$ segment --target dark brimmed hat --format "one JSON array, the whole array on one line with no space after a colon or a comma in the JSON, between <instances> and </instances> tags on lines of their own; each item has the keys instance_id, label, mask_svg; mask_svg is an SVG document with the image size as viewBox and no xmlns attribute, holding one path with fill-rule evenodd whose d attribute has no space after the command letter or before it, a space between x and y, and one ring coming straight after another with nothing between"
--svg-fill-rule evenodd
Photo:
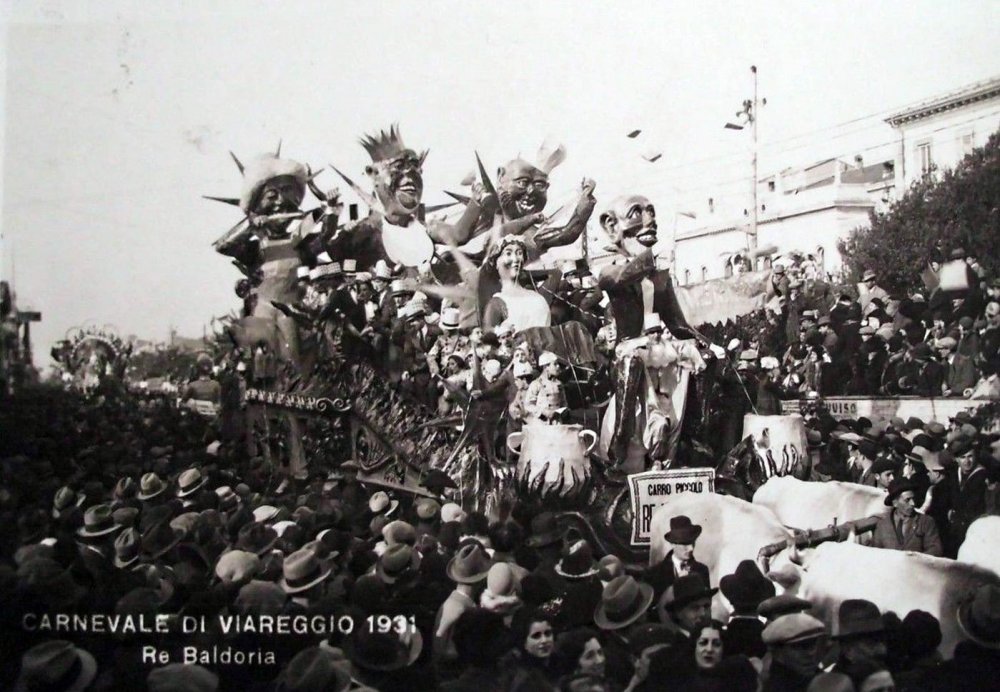
<instances>
[{"instance_id":1,"label":"dark brimmed hat","mask_svg":"<svg viewBox=\"0 0 1000 692\"><path fill-rule=\"evenodd\" d=\"M218 689L219 679L215 673L201 666L194 664L171 663L154 669L148 674L146 684L148 692L175 692L180 689L189 692L214 692Z\"/></svg>"},{"instance_id":2,"label":"dark brimmed hat","mask_svg":"<svg viewBox=\"0 0 1000 692\"><path fill-rule=\"evenodd\" d=\"M479 543L471 543L462 547L448 563L446 570L447 577L457 583L469 584L483 581L488 575L492 562Z\"/></svg>"},{"instance_id":3,"label":"dark brimmed hat","mask_svg":"<svg viewBox=\"0 0 1000 692\"><path fill-rule=\"evenodd\" d=\"M272 528L262 523L252 522L245 525L240 529L236 543L236 548L253 553L259 556L273 549L278 537L276 531Z\"/></svg>"},{"instance_id":4,"label":"dark brimmed hat","mask_svg":"<svg viewBox=\"0 0 1000 692\"><path fill-rule=\"evenodd\" d=\"M153 559L160 557L178 544L183 536L182 531L173 528L169 522L158 522L146 530L142 535L141 542L143 551Z\"/></svg>"},{"instance_id":5,"label":"dark brimmed hat","mask_svg":"<svg viewBox=\"0 0 1000 692\"><path fill-rule=\"evenodd\" d=\"M893 501L906 491L916 491L916 486L909 478L897 478L890 482L888 489L888 493L884 501L885 506L892 506Z\"/></svg>"},{"instance_id":6,"label":"dark brimmed hat","mask_svg":"<svg viewBox=\"0 0 1000 692\"><path fill-rule=\"evenodd\" d=\"M724 596L739 610L750 609L755 610L765 600L775 595L775 584L765 577L753 560L743 560L738 565L734 573L722 577L720 581L720 588Z\"/></svg>"},{"instance_id":7,"label":"dark brimmed hat","mask_svg":"<svg viewBox=\"0 0 1000 692\"><path fill-rule=\"evenodd\" d=\"M317 646L302 650L291 659L279 677L277 689L283 692L342 692L351 686L351 677L344 665L337 665L338 659L331 650Z\"/></svg>"},{"instance_id":8,"label":"dark brimmed hat","mask_svg":"<svg viewBox=\"0 0 1000 692\"><path fill-rule=\"evenodd\" d=\"M542 512L534 517L530 523L530 534L525 541L526 545L537 548L551 545L560 541L564 538L566 531L559 527L556 515L552 512Z\"/></svg>"},{"instance_id":9,"label":"dark brimmed hat","mask_svg":"<svg viewBox=\"0 0 1000 692\"><path fill-rule=\"evenodd\" d=\"M421 485L426 488L432 493L440 496L444 489L450 488L454 489L458 487L455 481L446 473L438 469L432 469L425 474L420 482Z\"/></svg>"},{"instance_id":10,"label":"dark brimmed hat","mask_svg":"<svg viewBox=\"0 0 1000 692\"><path fill-rule=\"evenodd\" d=\"M630 575L624 575L613 580L606 585L602 591L601 602L595 612L594 621L597 626L605 630L615 630L623 628L638 620L648 609L654 597L654 588L648 584L638 581Z\"/></svg>"},{"instance_id":11,"label":"dark brimmed hat","mask_svg":"<svg viewBox=\"0 0 1000 692\"><path fill-rule=\"evenodd\" d=\"M981 646L995 650L1000 650L1000 587L992 584L985 584L978 587L973 596L965 600L958 608L957 619L960 628L972 641Z\"/></svg>"},{"instance_id":12,"label":"dark brimmed hat","mask_svg":"<svg viewBox=\"0 0 1000 692\"><path fill-rule=\"evenodd\" d=\"M382 633L372 628L360 627L345 641L344 649L353 664L361 669L385 672L402 669L416 661L422 651L423 643L419 630L413 630L407 643L394 632Z\"/></svg>"},{"instance_id":13,"label":"dark brimmed hat","mask_svg":"<svg viewBox=\"0 0 1000 692\"><path fill-rule=\"evenodd\" d=\"M596 575L599 571L599 567L594 559L592 548L586 540L579 539L564 547L561 558L554 568L555 572L566 579L575 580L584 579Z\"/></svg>"},{"instance_id":14,"label":"dark brimmed hat","mask_svg":"<svg viewBox=\"0 0 1000 692\"><path fill-rule=\"evenodd\" d=\"M678 578L667 590L662 601L662 606L667 610L676 610L699 600L712 597L718 592L718 588L711 588L702 576L697 574L689 574Z\"/></svg>"},{"instance_id":15,"label":"dark brimmed hat","mask_svg":"<svg viewBox=\"0 0 1000 692\"><path fill-rule=\"evenodd\" d=\"M128 568L135 564L140 557L141 539L140 535L136 529L132 527L128 527L121 532L116 538L114 543L115 555L113 561L116 566L120 568Z\"/></svg>"},{"instance_id":16,"label":"dark brimmed hat","mask_svg":"<svg viewBox=\"0 0 1000 692\"><path fill-rule=\"evenodd\" d=\"M422 557L420 553L410 546L403 543L388 547L379 558L376 564L375 573L383 582L389 584L394 583L408 573L415 573L419 568Z\"/></svg>"},{"instance_id":17,"label":"dark brimmed hat","mask_svg":"<svg viewBox=\"0 0 1000 692\"><path fill-rule=\"evenodd\" d=\"M873 475L875 475L889 471L899 473L899 465L894 457L888 454L884 454L878 456L872 465L870 470Z\"/></svg>"},{"instance_id":18,"label":"dark brimmed hat","mask_svg":"<svg viewBox=\"0 0 1000 692\"><path fill-rule=\"evenodd\" d=\"M876 604L863 599L847 599L840 604L837 621L838 626L837 631L833 638L838 639L845 639L862 636L880 635L886 630L881 614Z\"/></svg>"},{"instance_id":19,"label":"dark brimmed hat","mask_svg":"<svg viewBox=\"0 0 1000 692\"><path fill-rule=\"evenodd\" d=\"M102 536L112 533L123 527L114 521L112 508L107 503L90 507L84 513L84 525L77 530L77 535L83 538L90 538Z\"/></svg>"},{"instance_id":20,"label":"dark brimmed hat","mask_svg":"<svg viewBox=\"0 0 1000 692\"><path fill-rule=\"evenodd\" d=\"M291 554L284 560L282 568L283 575L279 583L283 590L289 594L299 593L307 590L326 580L333 573L330 565L320 560L312 549L303 548Z\"/></svg>"},{"instance_id":21,"label":"dark brimmed hat","mask_svg":"<svg viewBox=\"0 0 1000 692\"><path fill-rule=\"evenodd\" d=\"M702 527L698 525L693 524L690 518L684 515L678 515L670 519L670 530L664 534L665 540L670 543L687 545L695 542L702 532Z\"/></svg>"},{"instance_id":22,"label":"dark brimmed hat","mask_svg":"<svg viewBox=\"0 0 1000 692\"><path fill-rule=\"evenodd\" d=\"M18 691L31 692L42 689L46 692L80 692L90 686L97 674L97 666L94 657L88 652L74 646L71 642L64 640L50 640L34 646L23 654L21 661L21 672L14 689Z\"/></svg>"}]
</instances>

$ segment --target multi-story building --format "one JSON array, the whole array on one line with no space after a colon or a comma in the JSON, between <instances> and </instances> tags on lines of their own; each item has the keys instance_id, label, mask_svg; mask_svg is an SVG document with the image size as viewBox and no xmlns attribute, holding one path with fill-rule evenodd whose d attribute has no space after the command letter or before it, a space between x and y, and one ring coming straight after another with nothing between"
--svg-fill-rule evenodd
<instances>
[{"instance_id":1,"label":"multi-story building","mask_svg":"<svg viewBox=\"0 0 1000 692\"><path fill-rule=\"evenodd\" d=\"M866 165L861 158L850 162L839 159L827 159L807 166L787 169L758 180L758 248L772 251L755 258L756 269L766 268L772 256L798 252L805 256L811 255L826 272L837 272L841 265L836 242L855 228L868 222L869 212L888 201L894 178L894 162L882 161ZM674 250L674 274L679 285L684 285L727 277L732 270L734 257L746 255L750 211L717 213L710 199L707 211L682 220L677 229Z\"/></svg>"},{"instance_id":2,"label":"multi-story building","mask_svg":"<svg viewBox=\"0 0 1000 692\"><path fill-rule=\"evenodd\" d=\"M898 194L906 191L912 182L935 170L951 168L976 147L983 146L989 137L1000 128L1000 75L921 102L897 112L884 120L897 131L899 137L896 172L896 187Z\"/></svg>"}]
</instances>

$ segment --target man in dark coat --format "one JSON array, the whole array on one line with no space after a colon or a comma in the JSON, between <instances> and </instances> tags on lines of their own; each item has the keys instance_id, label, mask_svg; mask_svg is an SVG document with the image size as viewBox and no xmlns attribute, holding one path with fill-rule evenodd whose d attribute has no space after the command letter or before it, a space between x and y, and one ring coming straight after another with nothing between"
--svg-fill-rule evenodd
<instances>
[{"instance_id":1,"label":"man in dark coat","mask_svg":"<svg viewBox=\"0 0 1000 692\"><path fill-rule=\"evenodd\" d=\"M710 578L708 566L694 559L695 544L702 531L702 527L692 523L689 517L682 515L670 518L670 530L663 536L671 548L662 561L648 568L643 581L653 586L655 595L658 599L674 582L678 577L694 574L701 576L708 585Z\"/></svg>"},{"instance_id":2,"label":"man in dark coat","mask_svg":"<svg viewBox=\"0 0 1000 692\"><path fill-rule=\"evenodd\" d=\"M943 556L942 541L934 521L931 517L916 513L914 496L915 484L907 478L898 478L889 483L888 494L883 503L894 508L880 519L875 528L872 543L873 547L918 552L937 557Z\"/></svg>"},{"instance_id":3,"label":"man in dark coat","mask_svg":"<svg viewBox=\"0 0 1000 692\"><path fill-rule=\"evenodd\" d=\"M720 590L733 606L734 611L723 635L723 650L726 656L741 654L750 657L762 658L767 651L762 639L764 624L757 614L757 609L761 602L775 595L775 584L767 579L752 560L743 560L737 567L735 573L723 576L720 581Z\"/></svg>"},{"instance_id":4,"label":"man in dark coat","mask_svg":"<svg viewBox=\"0 0 1000 692\"><path fill-rule=\"evenodd\" d=\"M958 474L950 517L952 525L952 539L955 545L961 545L970 524L985 512L985 503L987 474L978 457L978 451L971 440L963 436L952 442L950 449L958 465Z\"/></svg>"}]
</instances>

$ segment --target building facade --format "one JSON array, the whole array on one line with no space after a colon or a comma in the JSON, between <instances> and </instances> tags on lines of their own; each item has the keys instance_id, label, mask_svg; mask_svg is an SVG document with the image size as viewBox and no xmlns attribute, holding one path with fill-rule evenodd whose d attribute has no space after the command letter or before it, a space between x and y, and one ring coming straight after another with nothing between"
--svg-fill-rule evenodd
<instances>
[{"instance_id":1,"label":"building facade","mask_svg":"<svg viewBox=\"0 0 1000 692\"><path fill-rule=\"evenodd\" d=\"M975 148L985 145L990 135L1000 129L1000 77L994 77L921 102L891 115L885 121L899 133L896 173L896 189L900 195L915 181L935 171L954 167L961 159Z\"/></svg>"}]
</instances>

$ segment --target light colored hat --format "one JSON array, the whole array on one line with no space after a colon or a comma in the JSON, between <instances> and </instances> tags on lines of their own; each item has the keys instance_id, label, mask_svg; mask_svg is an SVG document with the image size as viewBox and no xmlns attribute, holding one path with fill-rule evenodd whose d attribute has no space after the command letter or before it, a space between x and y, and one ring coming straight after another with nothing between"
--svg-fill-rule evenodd
<instances>
[{"instance_id":1,"label":"light colored hat","mask_svg":"<svg viewBox=\"0 0 1000 692\"><path fill-rule=\"evenodd\" d=\"M862 277L862 281L872 280L876 279L876 273L872 270L866 270Z\"/></svg>"},{"instance_id":2,"label":"light colored hat","mask_svg":"<svg viewBox=\"0 0 1000 692\"><path fill-rule=\"evenodd\" d=\"M266 154L249 161L245 166L241 166L243 174L243 188L240 195L239 206L245 213L251 212L251 205L260 192L268 182L280 177L292 177L298 186L304 191L308 175L306 169L301 163L287 159L282 159L272 154Z\"/></svg>"},{"instance_id":3,"label":"light colored hat","mask_svg":"<svg viewBox=\"0 0 1000 692\"><path fill-rule=\"evenodd\" d=\"M332 257L325 251L316 256L318 257L316 259L317 264L328 264L333 262Z\"/></svg>"},{"instance_id":4,"label":"light colored hat","mask_svg":"<svg viewBox=\"0 0 1000 692\"><path fill-rule=\"evenodd\" d=\"M558 357L553 352L549 351L544 351L540 356L538 360L539 367L543 368L552 363L558 363Z\"/></svg>"},{"instance_id":5,"label":"light colored hat","mask_svg":"<svg viewBox=\"0 0 1000 692\"><path fill-rule=\"evenodd\" d=\"M265 523L277 516L279 510L275 507L270 505L261 505L253 510L254 521L260 523Z\"/></svg>"},{"instance_id":6,"label":"light colored hat","mask_svg":"<svg viewBox=\"0 0 1000 692\"><path fill-rule=\"evenodd\" d=\"M372 274L368 272L357 272L354 278L356 283L361 283L370 282L372 279Z\"/></svg>"},{"instance_id":7,"label":"light colored hat","mask_svg":"<svg viewBox=\"0 0 1000 692\"><path fill-rule=\"evenodd\" d=\"M741 340L737 338L733 338L727 345L726 350L728 351L739 350L742 346Z\"/></svg>"},{"instance_id":8,"label":"light colored hat","mask_svg":"<svg viewBox=\"0 0 1000 692\"><path fill-rule=\"evenodd\" d=\"M348 258L343 260L343 270L345 274L356 274L357 270L357 260Z\"/></svg>"},{"instance_id":9,"label":"light colored hat","mask_svg":"<svg viewBox=\"0 0 1000 692\"><path fill-rule=\"evenodd\" d=\"M534 375L534 370L530 363L523 361L519 361L513 365L513 374L515 378L530 376Z\"/></svg>"},{"instance_id":10,"label":"light colored hat","mask_svg":"<svg viewBox=\"0 0 1000 692\"><path fill-rule=\"evenodd\" d=\"M411 294L415 292L416 288L413 282L407 279L397 279L392 281L390 288L390 292L393 296L398 295L407 294L407 293Z\"/></svg>"},{"instance_id":11,"label":"light colored hat","mask_svg":"<svg viewBox=\"0 0 1000 692\"><path fill-rule=\"evenodd\" d=\"M460 327L461 315L459 308L450 307L442 310L439 325L442 330L447 331L452 331L457 329Z\"/></svg>"},{"instance_id":12,"label":"light colored hat","mask_svg":"<svg viewBox=\"0 0 1000 692\"><path fill-rule=\"evenodd\" d=\"M449 502L444 505L441 509L441 514L442 522L462 521L465 517L465 513L458 504Z\"/></svg>"},{"instance_id":13,"label":"light colored hat","mask_svg":"<svg viewBox=\"0 0 1000 692\"><path fill-rule=\"evenodd\" d=\"M332 262L330 263L319 265L310 271L310 279L315 280L325 278L340 276L342 272L340 262Z\"/></svg>"},{"instance_id":14,"label":"light colored hat","mask_svg":"<svg viewBox=\"0 0 1000 692\"><path fill-rule=\"evenodd\" d=\"M216 564L215 571L216 576L224 583L240 583L248 581L260 571L260 559L256 554L241 550L232 550L221 556Z\"/></svg>"},{"instance_id":15,"label":"light colored hat","mask_svg":"<svg viewBox=\"0 0 1000 692\"><path fill-rule=\"evenodd\" d=\"M374 269L374 278L387 281L392 279L392 272L388 265L384 259L381 259L376 262Z\"/></svg>"},{"instance_id":16,"label":"light colored hat","mask_svg":"<svg viewBox=\"0 0 1000 692\"><path fill-rule=\"evenodd\" d=\"M645 314L643 318L643 333L648 333L652 331L662 331L666 328L659 314L653 313L649 314Z\"/></svg>"},{"instance_id":17,"label":"light colored hat","mask_svg":"<svg viewBox=\"0 0 1000 692\"><path fill-rule=\"evenodd\" d=\"M296 277L298 280L309 279L310 277L310 268L306 266L299 266L296 270Z\"/></svg>"},{"instance_id":18,"label":"light colored hat","mask_svg":"<svg viewBox=\"0 0 1000 692\"><path fill-rule=\"evenodd\" d=\"M506 322L499 325L494 329L494 333L499 337L513 334L516 330L513 324Z\"/></svg>"},{"instance_id":19,"label":"light colored hat","mask_svg":"<svg viewBox=\"0 0 1000 692\"><path fill-rule=\"evenodd\" d=\"M587 289L596 288L598 284L597 278L592 275L584 275L581 280L582 287Z\"/></svg>"},{"instance_id":20,"label":"light colored hat","mask_svg":"<svg viewBox=\"0 0 1000 692\"><path fill-rule=\"evenodd\" d=\"M206 484L207 480L196 467L186 470L180 474L177 481L178 485L176 492L177 497L185 497L201 489Z\"/></svg>"},{"instance_id":21,"label":"light colored hat","mask_svg":"<svg viewBox=\"0 0 1000 692\"><path fill-rule=\"evenodd\" d=\"M387 516L391 514L399 507L399 500L391 500L386 492L382 491L378 491L372 495L369 501L369 510L374 514L383 514Z\"/></svg>"},{"instance_id":22,"label":"light colored hat","mask_svg":"<svg viewBox=\"0 0 1000 692\"><path fill-rule=\"evenodd\" d=\"M760 362L762 370L771 370L779 367L779 363L776 357L770 356L766 356L761 358Z\"/></svg>"}]
</instances>

